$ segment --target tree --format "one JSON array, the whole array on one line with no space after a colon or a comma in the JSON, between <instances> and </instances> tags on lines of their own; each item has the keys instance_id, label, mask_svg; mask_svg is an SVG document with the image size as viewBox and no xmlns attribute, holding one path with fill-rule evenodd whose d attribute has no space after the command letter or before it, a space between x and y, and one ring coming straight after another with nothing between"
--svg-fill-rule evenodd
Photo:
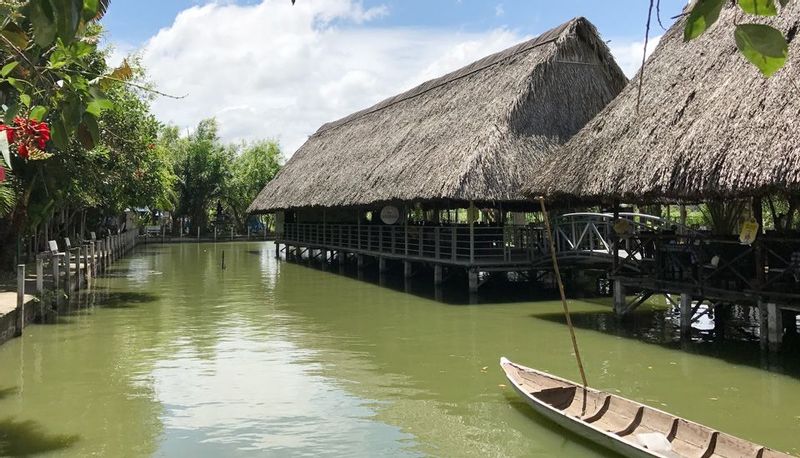
<instances>
[{"instance_id":1,"label":"tree","mask_svg":"<svg viewBox=\"0 0 800 458\"><path fill-rule=\"evenodd\" d=\"M225 200L229 207L239 229L242 233L247 230L246 226L247 216L246 210L261 190L280 170L283 159L279 145L274 141L263 141L252 144L245 144L241 146L241 153L236 156L232 166L232 171L230 181L225 190Z\"/></svg>"},{"instance_id":2,"label":"tree","mask_svg":"<svg viewBox=\"0 0 800 458\"><path fill-rule=\"evenodd\" d=\"M222 197L226 182L229 176L232 159L232 153L222 145L218 136L218 128L216 120L208 119L200 122L196 130L187 139L177 141L175 152L177 157L175 164L175 173L177 177L177 188L178 204L176 212L179 216L187 216L191 217L194 227L203 230L207 230L209 210L211 203Z\"/></svg>"}]
</instances>

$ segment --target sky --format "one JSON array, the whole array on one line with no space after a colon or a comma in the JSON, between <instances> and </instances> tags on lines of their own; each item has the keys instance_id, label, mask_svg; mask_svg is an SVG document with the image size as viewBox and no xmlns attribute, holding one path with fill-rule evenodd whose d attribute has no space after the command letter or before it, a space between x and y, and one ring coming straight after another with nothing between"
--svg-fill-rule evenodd
<instances>
[{"instance_id":1,"label":"sky","mask_svg":"<svg viewBox=\"0 0 800 458\"><path fill-rule=\"evenodd\" d=\"M297 0L293 7L290 0L114 0L103 22L106 28L105 45L112 48L111 62L117 64L131 52L140 55L151 82L161 91L184 98L157 97L153 102L153 111L163 122L179 126L182 132L190 132L202 119L216 117L222 139L227 142L273 139L279 141L287 158L322 124L370 106L383 99L537 35L580 15L588 18L598 29L622 68L633 77L641 61L649 2L644 0ZM669 27L685 5L687 0L661 0L660 8L663 25ZM651 26L649 52L653 50L664 30L655 19Z\"/></svg>"}]
</instances>

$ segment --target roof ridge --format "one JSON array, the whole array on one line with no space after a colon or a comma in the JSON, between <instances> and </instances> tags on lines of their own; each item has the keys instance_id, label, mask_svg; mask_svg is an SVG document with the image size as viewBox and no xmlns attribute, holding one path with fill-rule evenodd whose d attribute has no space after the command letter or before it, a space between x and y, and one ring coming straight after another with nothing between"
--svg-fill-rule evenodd
<instances>
[{"instance_id":1,"label":"roof ridge","mask_svg":"<svg viewBox=\"0 0 800 458\"><path fill-rule=\"evenodd\" d=\"M426 81L400 94L387 98L368 108L353 113L338 120L323 124L312 136L318 135L348 124L365 116L378 112L402 102L421 96L433 90L455 82L499 64L507 60L545 45L557 41L560 36L574 24L577 24L588 21L583 17L578 16L529 40L489 55L440 77ZM477 65L477 67L462 74L464 70Z\"/></svg>"}]
</instances>

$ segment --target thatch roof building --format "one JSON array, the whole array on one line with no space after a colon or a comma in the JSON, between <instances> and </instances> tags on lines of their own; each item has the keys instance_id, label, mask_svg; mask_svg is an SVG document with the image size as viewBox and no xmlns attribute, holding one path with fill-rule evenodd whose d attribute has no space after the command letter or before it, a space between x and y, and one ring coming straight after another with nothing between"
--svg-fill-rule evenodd
<instances>
[{"instance_id":1,"label":"thatch roof building","mask_svg":"<svg viewBox=\"0 0 800 458\"><path fill-rule=\"evenodd\" d=\"M739 196L755 196L776 190L800 187L800 72L800 40L795 37L800 25L800 2L792 1L777 18L763 19L747 17L747 21L768 23L784 32L790 40L789 60L784 69L767 80L738 52L734 39L735 24L744 21L736 6L729 2L718 21L704 36L687 43L683 41L684 17L670 28L646 64L640 105L637 112L638 77L612 102L567 143L562 154L547 164L527 185L527 193L532 196L544 194L588 200L642 202L658 200L705 200Z\"/></svg>"},{"instance_id":2,"label":"thatch roof building","mask_svg":"<svg viewBox=\"0 0 800 458\"><path fill-rule=\"evenodd\" d=\"M249 208L251 212L261 213L294 208L362 206L387 202L407 201L492 202L501 201L518 202L524 200L520 186L540 167L542 159L574 134L622 90L627 80L594 28L586 19L577 18L524 43L485 58L454 72L383 101L374 106L323 126L298 150L277 177L266 186Z\"/></svg>"}]
</instances>

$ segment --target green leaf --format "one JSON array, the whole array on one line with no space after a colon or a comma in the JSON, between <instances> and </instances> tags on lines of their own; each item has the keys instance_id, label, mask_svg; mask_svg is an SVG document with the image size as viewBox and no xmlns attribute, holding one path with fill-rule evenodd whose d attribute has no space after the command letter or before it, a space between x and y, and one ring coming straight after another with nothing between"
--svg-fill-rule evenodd
<instances>
[{"instance_id":1,"label":"green leaf","mask_svg":"<svg viewBox=\"0 0 800 458\"><path fill-rule=\"evenodd\" d=\"M7 109L4 116L4 120L5 124L11 125L14 119L17 115L19 110L19 105L16 103L12 103Z\"/></svg>"},{"instance_id":2,"label":"green leaf","mask_svg":"<svg viewBox=\"0 0 800 458\"><path fill-rule=\"evenodd\" d=\"M51 124L51 138L56 147L64 152L69 146L69 136L62 120L61 117L56 117Z\"/></svg>"},{"instance_id":3,"label":"green leaf","mask_svg":"<svg viewBox=\"0 0 800 458\"><path fill-rule=\"evenodd\" d=\"M57 31L56 22L52 6L49 0L31 0L27 5L24 11L25 15L30 19L33 31L35 43L43 48L48 47L55 41Z\"/></svg>"},{"instance_id":4,"label":"green leaf","mask_svg":"<svg viewBox=\"0 0 800 458\"><path fill-rule=\"evenodd\" d=\"M99 141L99 127L96 118L91 115L86 115L83 121L78 128L77 135L80 142L87 150L93 150Z\"/></svg>"},{"instance_id":5,"label":"green leaf","mask_svg":"<svg viewBox=\"0 0 800 458\"><path fill-rule=\"evenodd\" d=\"M31 101L31 96L25 93L21 93L20 96L20 100L25 107L30 107Z\"/></svg>"},{"instance_id":6,"label":"green leaf","mask_svg":"<svg viewBox=\"0 0 800 458\"><path fill-rule=\"evenodd\" d=\"M57 36L66 44L70 44L75 40L81 17L83 6L83 0L50 0L53 6L54 14L56 22L57 32Z\"/></svg>"},{"instance_id":7,"label":"green leaf","mask_svg":"<svg viewBox=\"0 0 800 458\"><path fill-rule=\"evenodd\" d=\"M688 17L684 30L684 40L689 41L700 36L717 21L726 0L698 0Z\"/></svg>"},{"instance_id":8,"label":"green leaf","mask_svg":"<svg viewBox=\"0 0 800 458\"><path fill-rule=\"evenodd\" d=\"M30 118L36 121L41 121L45 116L47 112L47 108L43 106L36 106L31 109L30 116Z\"/></svg>"},{"instance_id":9,"label":"green leaf","mask_svg":"<svg viewBox=\"0 0 800 458\"><path fill-rule=\"evenodd\" d=\"M18 65L19 63L15 61L7 64L0 69L0 76L4 78L8 76Z\"/></svg>"},{"instance_id":10,"label":"green leaf","mask_svg":"<svg viewBox=\"0 0 800 458\"><path fill-rule=\"evenodd\" d=\"M749 14L764 16L773 16L777 15L777 9L774 0L738 0L738 4L742 10Z\"/></svg>"},{"instance_id":11,"label":"green leaf","mask_svg":"<svg viewBox=\"0 0 800 458\"><path fill-rule=\"evenodd\" d=\"M25 31L13 22L9 22L3 29L0 34L18 48L23 50L29 47L29 39Z\"/></svg>"},{"instance_id":12,"label":"green leaf","mask_svg":"<svg viewBox=\"0 0 800 458\"><path fill-rule=\"evenodd\" d=\"M735 40L739 51L767 77L771 76L785 65L788 54L788 45L784 36L778 29L762 24L739 24L735 30Z\"/></svg>"},{"instance_id":13,"label":"green leaf","mask_svg":"<svg viewBox=\"0 0 800 458\"><path fill-rule=\"evenodd\" d=\"M96 98L91 101L87 107L86 112L90 113L96 117L99 117L103 111L113 108L114 105L112 101L102 98Z\"/></svg>"},{"instance_id":14,"label":"green leaf","mask_svg":"<svg viewBox=\"0 0 800 458\"><path fill-rule=\"evenodd\" d=\"M98 14L98 10L100 5L98 0L83 0L83 7L82 16L83 20L87 22L93 20Z\"/></svg>"}]
</instances>

